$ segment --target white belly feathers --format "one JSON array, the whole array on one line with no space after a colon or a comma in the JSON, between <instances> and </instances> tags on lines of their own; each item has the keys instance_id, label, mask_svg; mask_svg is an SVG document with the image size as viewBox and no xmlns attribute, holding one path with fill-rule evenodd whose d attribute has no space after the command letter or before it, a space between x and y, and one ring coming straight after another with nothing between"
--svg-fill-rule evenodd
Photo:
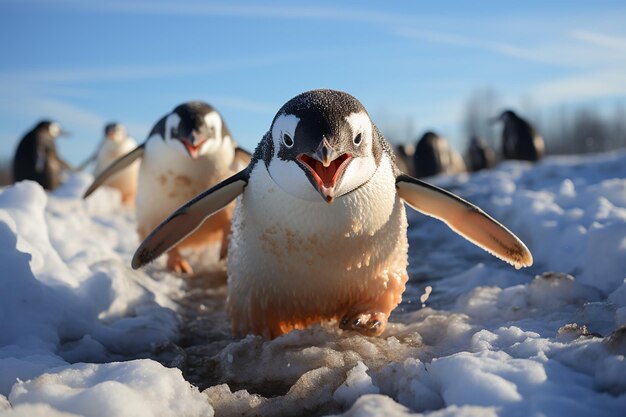
<instances>
[{"instance_id":1,"label":"white belly feathers","mask_svg":"<svg viewBox=\"0 0 626 417\"><path fill-rule=\"evenodd\" d=\"M210 155L204 154L193 160L183 152L175 152L159 138L150 138L146 144L145 152L139 174L139 182L136 205L136 211L139 230L141 235L147 234L176 209L201 192L234 173L231 168L234 155L234 151L230 142L224 141L223 149Z\"/></svg>"}]
</instances>

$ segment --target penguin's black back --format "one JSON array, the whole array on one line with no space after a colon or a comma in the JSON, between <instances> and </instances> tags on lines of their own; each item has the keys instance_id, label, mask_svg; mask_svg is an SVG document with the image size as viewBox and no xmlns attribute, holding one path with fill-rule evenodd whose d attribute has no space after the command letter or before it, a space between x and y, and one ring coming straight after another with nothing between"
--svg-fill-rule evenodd
<instances>
[{"instance_id":1,"label":"penguin's black back","mask_svg":"<svg viewBox=\"0 0 626 417\"><path fill-rule=\"evenodd\" d=\"M433 132L426 132L417 143L414 155L414 166L416 177L419 178L432 176L442 172L444 169L439 151L438 141L444 140Z\"/></svg>"},{"instance_id":2,"label":"penguin's black back","mask_svg":"<svg viewBox=\"0 0 626 417\"><path fill-rule=\"evenodd\" d=\"M539 142L543 143L543 139L541 139L533 126L527 121L511 111L506 111L509 115L505 121L503 132L503 158L508 159L535 161L539 160L543 155L543 146L539 146Z\"/></svg>"},{"instance_id":3,"label":"penguin's black back","mask_svg":"<svg viewBox=\"0 0 626 417\"><path fill-rule=\"evenodd\" d=\"M471 171L478 171L484 169L489 169L495 165L495 154L491 148L483 141L478 138L472 138L472 140L468 152L468 157L470 164Z\"/></svg>"},{"instance_id":4,"label":"penguin's black back","mask_svg":"<svg viewBox=\"0 0 626 417\"><path fill-rule=\"evenodd\" d=\"M44 189L53 190L60 185L60 176L62 168L53 138L49 133L50 121L43 121L38 124L22 138L16 151L13 164L13 181L31 180L40 184Z\"/></svg>"}]
</instances>

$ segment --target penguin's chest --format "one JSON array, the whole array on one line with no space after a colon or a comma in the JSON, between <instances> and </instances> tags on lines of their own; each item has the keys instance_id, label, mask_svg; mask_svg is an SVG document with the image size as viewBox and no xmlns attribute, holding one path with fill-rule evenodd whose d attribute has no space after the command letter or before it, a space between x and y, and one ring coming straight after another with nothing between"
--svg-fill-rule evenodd
<instances>
[{"instance_id":1,"label":"penguin's chest","mask_svg":"<svg viewBox=\"0 0 626 417\"><path fill-rule=\"evenodd\" d=\"M133 140L129 139L121 142L114 142L109 140L105 141L98 154L94 175L98 175L113 162L135 148L136 144ZM117 188L124 192L134 193L136 188L138 174L140 165L140 161L136 161L121 171L115 174L107 181L106 185Z\"/></svg>"},{"instance_id":2,"label":"penguin's chest","mask_svg":"<svg viewBox=\"0 0 626 417\"><path fill-rule=\"evenodd\" d=\"M229 282L232 289L241 286L262 286L283 295L335 291L345 292L367 287L372 280L384 280L386 274L405 271L407 263L406 217L403 205L395 191L395 179L391 172L378 171L370 181L356 190L328 204L321 199L319 203L301 200L286 193L274 183L264 166L255 169L237 207L233 223L229 261Z\"/></svg>"},{"instance_id":3,"label":"penguin's chest","mask_svg":"<svg viewBox=\"0 0 626 417\"><path fill-rule=\"evenodd\" d=\"M149 232L170 214L189 200L213 185L233 174L225 164L219 160L219 154L215 157L201 156L197 159L193 159L181 153L179 154L169 149L147 149L140 167L136 206L137 216L140 232Z\"/></svg>"}]
</instances>

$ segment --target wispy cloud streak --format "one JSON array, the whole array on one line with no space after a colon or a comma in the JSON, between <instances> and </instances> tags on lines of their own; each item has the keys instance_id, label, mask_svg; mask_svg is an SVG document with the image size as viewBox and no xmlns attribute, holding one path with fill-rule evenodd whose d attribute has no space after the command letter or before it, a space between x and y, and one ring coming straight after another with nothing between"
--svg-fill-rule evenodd
<instances>
[{"instance_id":1,"label":"wispy cloud streak","mask_svg":"<svg viewBox=\"0 0 626 417\"><path fill-rule=\"evenodd\" d=\"M584 30L576 30L571 32L571 36L575 39L603 48L622 51L626 51L626 38L617 36L603 34L601 33Z\"/></svg>"},{"instance_id":2,"label":"wispy cloud streak","mask_svg":"<svg viewBox=\"0 0 626 417\"><path fill-rule=\"evenodd\" d=\"M120 13L150 15L216 16L231 17L312 20L333 20L366 22L380 24L408 24L417 20L405 15L380 11L323 5L308 5L300 3L286 2L279 3L263 2L250 2L246 3L186 1L169 2L159 1L145 1L139 0L117 1L47 0L20 0L20 2L28 2L40 5L63 7L79 10L106 13Z\"/></svg>"}]
</instances>

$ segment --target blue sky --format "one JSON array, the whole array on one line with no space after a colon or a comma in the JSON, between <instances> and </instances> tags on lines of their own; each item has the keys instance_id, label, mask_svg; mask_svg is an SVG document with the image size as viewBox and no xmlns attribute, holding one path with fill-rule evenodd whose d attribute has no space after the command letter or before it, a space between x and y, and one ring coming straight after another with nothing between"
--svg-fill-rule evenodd
<instances>
[{"instance_id":1,"label":"blue sky","mask_svg":"<svg viewBox=\"0 0 626 417\"><path fill-rule=\"evenodd\" d=\"M626 3L602 1L504 1L410 2L388 1L242 2L176 1L0 0L0 158L10 157L21 135L42 117L57 119L74 136L60 140L60 149L70 162L77 163L87 157L99 141L104 123L113 119L126 124L132 136L142 142L154 122L182 101L202 99L219 108L239 144L252 149L268 128L277 109L292 96L312 88L333 88L347 91L361 100L384 133L401 140L405 131L396 127L410 125L415 136L425 129L437 129L459 147L463 140L461 127L464 106L469 96L478 89L491 88L499 92L503 104L516 108L550 109L563 104L583 103L600 106L626 99Z\"/></svg>"}]
</instances>

